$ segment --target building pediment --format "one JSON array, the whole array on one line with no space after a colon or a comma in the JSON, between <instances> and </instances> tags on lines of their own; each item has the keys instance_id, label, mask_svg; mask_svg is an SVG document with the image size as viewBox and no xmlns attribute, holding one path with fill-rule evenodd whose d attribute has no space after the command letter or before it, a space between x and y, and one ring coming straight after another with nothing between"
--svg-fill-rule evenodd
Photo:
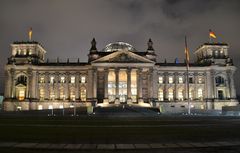
<instances>
[{"instance_id":1,"label":"building pediment","mask_svg":"<svg viewBox=\"0 0 240 153\"><path fill-rule=\"evenodd\" d=\"M94 63L154 63L154 61L152 61L146 58L129 51L117 51L105 56L91 62Z\"/></svg>"},{"instance_id":2,"label":"building pediment","mask_svg":"<svg viewBox=\"0 0 240 153\"><path fill-rule=\"evenodd\" d=\"M20 83L15 86L18 88L26 88L26 86L21 83Z\"/></svg>"}]
</instances>

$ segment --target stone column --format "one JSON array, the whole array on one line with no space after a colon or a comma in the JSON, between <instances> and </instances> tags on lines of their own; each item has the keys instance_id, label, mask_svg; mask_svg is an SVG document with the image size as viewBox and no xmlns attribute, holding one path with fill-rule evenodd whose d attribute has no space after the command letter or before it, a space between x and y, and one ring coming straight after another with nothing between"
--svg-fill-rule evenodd
<instances>
[{"instance_id":1,"label":"stone column","mask_svg":"<svg viewBox=\"0 0 240 153\"><path fill-rule=\"evenodd\" d=\"M115 74L116 80L115 78L116 84L116 98L119 99L119 70L117 67L115 70Z\"/></svg>"},{"instance_id":2,"label":"stone column","mask_svg":"<svg viewBox=\"0 0 240 153\"><path fill-rule=\"evenodd\" d=\"M217 96L216 95L216 86L215 77L215 73L216 72L212 71L211 74L212 87L211 85L212 93L212 98L214 98L214 100Z\"/></svg>"},{"instance_id":3,"label":"stone column","mask_svg":"<svg viewBox=\"0 0 240 153\"><path fill-rule=\"evenodd\" d=\"M54 81L55 83L54 84L54 88L55 100L59 99L60 95L59 97L59 89L60 85L59 82L60 78L59 77L59 73L55 73Z\"/></svg>"},{"instance_id":4,"label":"stone column","mask_svg":"<svg viewBox=\"0 0 240 153\"><path fill-rule=\"evenodd\" d=\"M206 93L206 97L209 101L212 97L212 83L211 74L208 70L206 73L205 84Z\"/></svg>"},{"instance_id":5,"label":"stone column","mask_svg":"<svg viewBox=\"0 0 240 153\"><path fill-rule=\"evenodd\" d=\"M229 79L230 83L230 95L232 99L236 99L236 91L234 81L233 71L230 71L229 73L229 77L230 81Z\"/></svg>"},{"instance_id":6,"label":"stone column","mask_svg":"<svg viewBox=\"0 0 240 153\"><path fill-rule=\"evenodd\" d=\"M152 97L156 100L158 99L158 89L159 91L158 86L158 77L157 70L153 70L152 74L153 72L152 77L152 88L151 86L152 90L152 94L153 93ZM164 79L164 76L163 77Z\"/></svg>"},{"instance_id":7,"label":"stone column","mask_svg":"<svg viewBox=\"0 0 240 153\"><path fill-rule=\"evenodd\" d=\"M195 92L193 98L194 99L198 98L198 73L194 73L194 88Z\"/></svg>"},{"instance_id":8,"label":"stone column","mask_svg":"<svg viewBox=\"0 0 240 153\"><path fill-rule=\"evenodd\" d=\"M96 99L97 99L97 71L96 67L93 71L93 98Z\"/></svg>"},{"instance_id":9,"label":"stone column","mask_svg":"<svg viewBox=\"0 0 240 153\"><path fill-rule=\"evenodd\" d=\"M142 94L142 78L143 72L142 74L142 69L138 69L137 72L137 78L138 82L137 86L138 90L137 92L138 94L138 98L139 102L142 102L143 101L142 97L143 99Z\"/></svg>"},{"instance_id":10,"label":"stone column","mask_svg":"<svg viewBox=\"0 0 240 153\"><path fill-rule=\"evenodd\" d=\"M129 67L127 70L127 98L130 99L131 99L131 70Z\"/></svg>"},{"instance_id":11,"label":"stone column","mask_svg":"<svg viewBox=\"0 0 240 153\"><path fill-rule=\"evenodd\" d=\"M75 98L76 100L80 100L80 74L78 71L75 76L76 78L76 83L75 87L76 85L75 94Z\"/></svg>"},{"instance_id":12,"label":"stone column","mask_svg":"<svg viewBox=\"0 0 240 153\"><path fill-rule=\"evenodd\" d=\"M33 77L32 71L33 70L29 69L27 71L28 78L27 79L27 83L26 94L27 92L26 98L32 98L31 96L32 94L32 90L31 92L32 86L31 87L32 83Z\"/></svg>"},{"instance_id":13,"label":"stone column","mask_svg":"<svg viewBox=\"0 0 240 153\"><path fill-rule=\"evenodd\" d=\"M31 92L31 98L37 98L36 95L37 91L36 93L37 88L38 90L37 85L37 79L38 81L37 77L37 73L36 71L32 72L32 76L31 87L30 86Z\"/></svg>"},{"instance_id":14,"label":"stone column","mask_svg":"<svg viewBox=\"0 0 240 153\"><path fill-rule=\"evenodd\" d=\"M104 69L104 99L108 99L108 78L109 70L108 69Z\"/></svg>"},{"instance_id":15,"label":"stone column","mask_svg":"<svg viewBox=\"0 0 240 153\"><path fill-rule=\"evenodd\" d=\"M49 92L50 94L49 89L50 89L49 84L49 74L45 72L44 77L44 82L45 80L44 85L45 86L44 90L45 88L44 93L44 97L45 99L49 99Z\"/></svg>"},{"instance_id":16,"label":"stone column","mask_svg":"<svg viewBox=\"0 0 240 153\"><path fill-rule=\"evenodd\" d=\"M4 96L6 98L10 98L11 97L11 93L12 81L12 77L10 71L6 70L5 73L5 77L6 77L5 81L5 85Z\"/></svg>"},{"instance_id":17,"label":"stone column","mask_svg":"<svg viewBox=\"0 0 240 153\"><path fill-rule=\"evenodd\" d=\"M87 99L90 100L93 98L93 71L94 70L90 69L88 71L87 79L86 77L87 81Z\"/></svg>"},{"instance_id":18,"label":"stone column","mask_svg":"<svg viewBox=\"0 0 240 153\"><path fill-rule=\"evenodd\" d=\"M178 75L177 71L176 73L175 71L173 79L174 83L174 95L173 99L175 102L177 98L178 100L178 94L177 91L178 93L177 87L178 79L177 81Z\"/></svg>"},{"instance_id":19,"label":"stone column","mask_svg":"<svg viewBox=\"0 0 240 153\"><path fill-rule=\"evenodd\" d=\"M148 98L150 101L153 97L153 69L150 68L148 74Z\"/></svg>"}]
</instances>

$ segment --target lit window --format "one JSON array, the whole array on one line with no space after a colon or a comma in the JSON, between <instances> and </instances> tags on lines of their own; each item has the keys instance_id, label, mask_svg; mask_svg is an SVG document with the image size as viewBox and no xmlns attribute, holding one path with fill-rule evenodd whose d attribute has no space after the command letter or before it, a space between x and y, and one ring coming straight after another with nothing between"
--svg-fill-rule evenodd
<instances>
[{"instance_id":1,"label":"lit window","mask_svg":"<svg viewBox=\"0 0 240 153\"><path fill-rule=\"evenodd\" d=\"M44 89L40 89L39 94L41 102L43 99L44 101L45 92L44 94Z\"/></svg>"},{"instance_id":2,"label":"lit window","mask_svg":"<svg viewBox=\"0 0 240 153\"><path fill-rule=\"evenodd\" d=\"M111 70L110 72L109 70L108 79L108 96L109 102L113 102L115 100L116 92L116 82L115 78L116 78L115 72ZM81 92L83 91L82 88L80 93L82 94ZM82 101L82 98L81 99Z\"/></svg>"},{"instance_id":3,"label":"lit window","mask_svg":"<svg viewBox=\"0 0 240 153\"><path fill-rule=\"evenodd\" d=\"M203 78L201 77L198 78L198 82L199 84L203 83Z\"/></svg>"},{"instance_id":4,"label":"lit window","mask_svg":"<svg viewBox=\"0 0 240 153\"><path fill-rule=\"evenodd\" d=\"M161 75L159 78L159 82L160 84L163 83L163 77Z\"/></svg>"},{"instance_id":5,"label":"lit window","mask_svg":"<svg viewBox=\"0 0 240 153\"><path fill-rule=\"evenodd\" d=\"M42 110L43 108L43 106L42 105L38 105L38 110Z\"/></svg>"},{"instance_id":6,"label":"lit window","mask_svg":"<svg viewBox=\"0 0 240 153\"><path fill-rule=\"evenodd\" d=\"M60 88L60 93L59 91L60 95L60 99L65 100L65 98L64 89L62 88Z\"/></svg>"},{"instance_id":7,"label":"lit window","mask_svg":"<svg viewBox=\"0 0 240 153\"><path fill-rule=\"evenodd\" d=\"M164 99L163 94L163 90L161 89L159 89L158 95L158 99L159 101L163 101Z\"/></svg>"},{"instance_id":8,"label":"lit window","mask_svg":"<svg viewBox=\"0 0 240 153\"><path fill-rule=\"evenodd\" d=\"M81 78L81 83L85 83L86 82L86 78L87 77L83 76Z\"/></svg>"},{"instance_id":9,"label":"lit window","mask_svg":"<svg viewBox=\"0 0 240 153\"><path fill-rule=\"evenodd\" d=\"M48 109L53 109L53 106L51 105L49 105Z\"/></svg>"},{"instance_id":10,"label":"lit window","mask_svg":"<svg viewBox=\"0 0 240 153\"><path fill-rule=\"evenodd\" d=\"M75 83L75 78L76 77L72 76L71 77L70 83Z\"/></svg>"},{"instance_id":11,"label":"lit window","mask_svg":"<svg viewBox=\"0 0 240 153\"><path fill-rule=\"evenodd\" d=\"M62 83L65 83L65 77L62 76L60 79L61 84Z\"/></svg>"},{"instance_id":12,"label":"lit window","mask_svg":"<svg viewBox=\"0 0 240 153\"><path fill-rule=\"evenodd\" d=\"M201 99L203 98L203 91L200 87L200 89L198 89L198 98Z\"/></svg>"},{"instance_id":13,"label":"lit window","mask_svg":"<svg viewBox=\"0 0 240 153\"><path fill-rule=\"evenodd\" d=\"M131 73L131 96L132 102L137 102L137 74L136 70L132 70Z\"/></svg>"},{"instance_id":14,"label":"lit window","mask_svg":"<svg viewBox=\"0 0 240 153\"><path fill-rule=\"evenodd\" d=\"M173 83L173 77L171 76L169 76L169 80L168 81L170 84Z\"/></svg>"},{"instance_id":15,"label":"lit window","mask_svg":"<svg viewBox=\"0 0 240 153\"><path fill-rule=\"evenodd\" d=\"M183 78L184 77L180 76L178 81L180 82L178 83L183 83Z\"/></svg>"},{"instance_id":16,"label":"lit window","mask_svg":"<svg viewBox=\"0 0 240 153\"><path fill-rule=\"evenodd\" d=\"M32 55L32 50L29 50L29 55Z\"/></svg>"},{"instance_id":17,"label":"lit window","mask_svg":"<svg viewBox=\"0 0 240 153\"><path fill-rule=\"evenodd\" d=\"M19 91L19 95L18 99L20 100L24 100L25 98L25 90L21 90Z\"/></svg>"},{"instance_id":18,"label":"lit window","mask_svg":"<svg viewBox=\"0 0 240 153\"><path fill-rule=\"evenodd\" d=\"M70 93L70 99L73 101L75 101L75 92L72 90Z\"/></svg>"},{"instance_id":19,"label":"lit window","mask_svg":"<svg viewBox=\"0 0 240 153\"><path fill-rule=\"evenodd\" d=\"M54 77L52 75L50 78L50 83L54 83Z\"/></svg>"},{"instance_id":20,"label":"lit window","mask_svg":"<svg viewBox=\"0 0 240 153\"><path fill-rule=\"evenodd\" d=\"M81 90L80 93L80 97L81 101L86 101L86 89L87 88L83 87L79 90Z\"/></svg>"},{"instance_id":21,"label":"lit window","mask_svg":"<svg viewBox=\"0 0 240 153\"><path fill-rule=\"evenodd\" d=\"M45 82L44 77L40 77L40 83L44 83Z\"/></svg>"},{"instance_id":22,"label":"lit window","mask_svg":"<svg viewBox=\"0 0 240 153\"><path fill-rule=\"evenodd\" d=\"M193 94L194 96L193 91L194 90L190 90L189 93L189 99L192 100L193 98Z\"/></svg>"},{"instance_id":23,"label":"lit window","mask_svg":"<svg viewBox=\"0 0 240 153\"><path fill-rule=\"evenodd\" d=\"M173 89L169 89L168 92L168 99L169 101L173 100Z\"/></svg>"},{"instance_id":24,"label":"lit window","mask_svg":"<svg viewBox=\"0 0 240 153\"><path fill-rule=\"evenodd\" d=\"M50 99L53 100L55 99L55 96L54 91L51 90L50 93Z\"/></svg>"},{"instance_id":25,"label":"lit window","mask_svg":"<svg viewBox=\"0 0 240 153\"><path fill-rule=\"evenodd\" d=\"M182 101L183 99L183 92L184 91L180 90L178 92L178 99Z\"/></svg>"}]
</instances>

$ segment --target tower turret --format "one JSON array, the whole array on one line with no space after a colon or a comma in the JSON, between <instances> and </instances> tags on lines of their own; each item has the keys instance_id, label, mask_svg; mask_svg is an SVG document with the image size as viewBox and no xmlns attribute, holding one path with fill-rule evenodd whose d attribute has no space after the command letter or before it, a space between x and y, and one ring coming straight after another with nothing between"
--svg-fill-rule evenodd
<instances>
[{"instance_id":1,"label":"tower turret","mask_svg":"<svg viewBox=\"0 0 240 153\"><path fill-rule=\"evenodd\" d=\"M146 57L151 60L154 61L156 61L156 55L153 47L153 43L151 39L152 38L150 38L147 44L148 45Z\"/></svg>"},{"instance_id":2,"label":"tower turret","mask_svg":"<svg viewBox=\"0 0 240 153\"><path fill-rule=\"evenodd\" d=\"M98 52L96 46L97 42L96 44L96 41L94 37L91 42L90 54L89 52L88 57L89 57L88 61L90 62L98 58L99 57Z\"/></svg>"},{"instance_id":3,"label":"tower turret","mask_svg":"<svg viewBox=\"0 0 240 153\"><path fill-rule=\"evenodd\" d=\"M15 64L34 64L43 63L45 58L46 51L44 49L40 44L40 43L33 41L28 41L24 42L15 42L12 44L11 45L11 49L12 53L10 58L8 59L8 63L10 64L14 63Z\"/></svg>"},{"instance_id":4,"label":"tower turret","mask_svg":"<svg viewBox=\"0 0 240 153\"><path fill-rule=\"evenodd\" d=\"M195 52L195 53L197 57L198 62L202 64L207 63L215 65L233 65L232 60L229 56L228 51L229 47L228 44L224 43L205 43L199 47Z\"/></svg>"}]
</instances>

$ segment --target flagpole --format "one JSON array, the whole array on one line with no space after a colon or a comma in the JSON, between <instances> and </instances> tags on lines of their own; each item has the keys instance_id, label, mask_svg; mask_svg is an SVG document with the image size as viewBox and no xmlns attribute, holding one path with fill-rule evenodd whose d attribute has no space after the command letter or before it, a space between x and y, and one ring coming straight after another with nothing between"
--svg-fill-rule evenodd
<instances>
[{"instance_id":1,"label":"flagpole","mask_svg":"<svg viewBox=\"0 0 240 153\"><path fill-rule=\"evenodd\" d=\"M186 56L186 74L187 72L186 76L187 74L186 78L187 88L187 93L188 107L188 115L192 114L191 113L190 99L189 96L190 95L189 92L189 57L188 53L189 55L187 45L187 39L185 35L185 46L186 54L185 52Z\"/></svg>"},{"instance_id":2,"label":"flagpole","mask_svg":"<svg viewBox=\"0 0 240 153\"><path fill-rule=\"evenodd\" d=\"M209 29L209 42L210 44L212 40L211 39L210 32L211 34L211 29Z\"/></svg>"}]
</instances>

